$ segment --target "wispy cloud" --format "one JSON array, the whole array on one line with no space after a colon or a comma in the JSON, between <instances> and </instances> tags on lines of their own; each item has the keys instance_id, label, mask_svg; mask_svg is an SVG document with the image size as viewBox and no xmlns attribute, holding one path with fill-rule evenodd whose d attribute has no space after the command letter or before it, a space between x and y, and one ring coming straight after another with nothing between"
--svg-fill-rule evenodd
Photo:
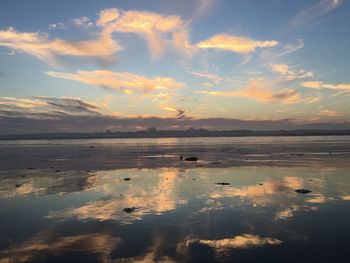
<instances>
[{"instance_id":1,"label":"wispy cloud","mask_svg":"<svg viewBox=\"0 0 350 263\"><path fill-rule=\"evenodd\" d=\"M321 111L320 109L319 116L335 117L342 116L343 114L342 112L338 112L333 110L326 109L322 109Z\"/></svg>"},{"instance_id":2,"label":"wispy cloud","mask_svg":"<svg viewBox=\"0 0 350 263\"><path fill-rule=\"evenodd\" d=\"M160 103L160 108L167 111L172 112L176 114L175 117L180 118L184 118L185 116L185 110L180 109L171 107L170 106L166 106L166 105L162 103L161 105Z\"/></svg>"},{"instance_id":3,"label":"wispy cloud","mask_svg":"<svg viewBox=\"0 0 350 263\"><path fill-rule=\"evenodd\" d=\"M223 34L218 34L220 35L215 35L208 39L202 41L196 44L197 47L201 49L211 49L224 50L239 53L247 53L254 52L257 48L261 48L272 47L278 45L278 42L274 40L266 41L262 41L256 40L246 37L238 36Z\"/></svg>"},{"instance_id":4,"label":"wispy cloud","mask_svg":"<svg viewBox=\"0 0 350 263\"><path fill-rule=\"evenodd\" d=\"M57 39L49 39L48 35L36 32L32 33L22 32L18 32L12 28L7 29L9 30L0 31L0 45L8 48L32 55L43 61L52 64L57 64L56 57L59 56L92 57L110 60L117 51L121 50L121 46L117 42L113 40L111 34L107 33L102 33L97 39L74 42L56 38Z\"/></svg>"},{"instance_id":5,"label":"wispy cloud","mask_svg":"<svg viewBox=\"0 0 350 263\"><path fill-rule=\"evenodd\" d=\"M285 104L294 103L300 102L301 98L299 92L293 89L285 88L280 88L276 89L273 85L265 81L259 80L252 80L245 89L236 91L202 91L199 93L210 94L208 95L228 97L226 96L241 97L245 97L253 99L260 102L267 103L281 103Z\"/></svg>"},{"instance_id":6,"label":"wispy cloud","mask_svg":"<svg viewBox=\"0 0 350 263\"><path fill-rule=\"evenodd\" d=\"M96 116L101 115L104 109L103 109L93 102L84 100L78 98L64 97L41 97L27 98L5 97L0 97L0 117L22 117L36 119L58 119L63 116Z\"/></svg>"},{"instance_id":7,"label":"wispy cloud","mask_svg":"<svg viewBox=\"0 0 350 263\"><path fill-rule=\"evenodd\" d=\"M215 5L217 2L217 0L197 0L196 6L196 10L194 16L196 18L200 17L208 13L213 10Z\"/></svg>"},{"instance_id":8,"label":"wispy cloud","mask_svg":"<svg viewBox=\"0 0 350 263\"><path fill-rule=\"evenodd\" d=\"M108 129L116 131L130 131L155 127L159 129L175 129L201 128L221 130L242 129L262 130L299 129L350 129L350 122L339 121L335 122L298 121L290 119L284 119L244 120L228 118L192 118L184 113L182 109L169 106L175 115L170 117L144 116L131 116L127 117L119 114L112 114L99 103L73 98L66 97L56 98L39 98L1 98L0 111L0 134L28 133L65 132L89 132L104 131Z\"/></svg>"},{"instance_id":9,"label":"wispy cloud","mask_svg":"<svg viewBox=\"0 0 350 263\"><path fill-rule=\"evenodd\" d=\"M178 82L174 79L169 77L165 77L157 76L153 78L146 78L145 76L139 75L134 74L126 72L116 72L104 70L96 70L94 71L79 71L75 73L57 72L52 71L46 72L49 76L59 78L65 79L72 80L109 89L114 90L119 90L124 92L128 94L138 91L146 92L157 89L158 90L176 89L185 87L185 83Z\"/></svg>"},{"instance_id":10,"label":"wispy cloud","mask_svg":"<svg viewBox=\"0 0 350 263\"><path fill-rule=\"evenodd\" d=\"M350 90L350 83L348 84L337 84L325 83L322 81L306 81L308 82L304 82L300 85L303 87L313 89L325 89L342 90Z\"/></svg>"},{"instance_id":11,"label":"wispy cloud","mask_svg":"<svg viewBox=\"0 0 350 263\"><path fill-rule=\"evenodd\" d=\"M186 72L197 77L204 78L208 79L216 83L217 83L223 80L224 78L221 77L215 74L206 72L192 71L189 70L187 71Z\"/></svg>"},{"instance_id":12,"label":"wispy cloud","mask_svg":"<svg viewBox=\"0 0 350 263\"><path fill-rule=\"evenodd\" d=\"M311 71L307 71L303 69L299 70L292 70L288 65L284 64L275 64L271 65L271 70L276 73L282 75L283 75L283 80L289 81L297 79L301 79L313 77L314 75L315 74Z\"/></svg>"},{"instance_id":13,"label":"wispy cloud","mask_svg":"<svg viewBox=\"0 0 350 263\"><path fill-rule=\"evenodd\" d=\"M94 26L95 24L90 20L91 19L85 16L82 17L76 18L71 20L71 22L72 22L74 26L79 27L86 28L90 28Z\"/></svg>"},{"instance_id":14,"label":"wispy cloud","mask_svg":"<svg viewBox=\"0 0 350 263\"><path fill-rule=\"evenodd\" d=\"M328 13L334 10L341 5L342 1L343 0L323 0L319 1L313 5L305 8L300 11L289 23L286 28L286 30L295 30L306 26L309 27L312 25L316 24L320 19L322 17Z\"/></svg>"},{"instance_id":15,"label":"wispy cloud","mask_svg":"<svg viewBox=\"0 0 350 263\"><path fill-rule=\"evenodd\" d=\"M58 22L60 23L55 23L49 24L48 29L51 30L61 29L65 29L65 24L62 22Z\"/></svg>"},{"instance_id":16,"label":"wispy cloud","mask_svg":"<svg viewBox=\"0 0 350 263\"><path fill-rule=\"evenodd\" d=\"M124 11L113 8L111 9L102 10L99 14L99 18L97 22L97 25L104 27L104 31L109 32L136 33L147 41L153 57L156 58L162 56L168 43L172 43L172 37L176 46L183 49L186 45L190 46L188 38L188 22L182 20L180 16L172 15L165 16L154 12L138 11ZM180 46L180 40L182 43Z\"/></svg>"}]
</instances>

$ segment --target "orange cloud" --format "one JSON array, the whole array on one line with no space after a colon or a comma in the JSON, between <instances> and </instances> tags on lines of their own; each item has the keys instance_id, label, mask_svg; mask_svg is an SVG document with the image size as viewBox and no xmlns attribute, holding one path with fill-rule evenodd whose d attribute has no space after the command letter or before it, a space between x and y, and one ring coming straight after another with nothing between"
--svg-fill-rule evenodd
<instances>
[{"instance_id":1,"label":"orange cloud","mask_svg":"<svg viewBox=\"0 0 350 263\"><path fill-rule=\"evenodd\" d=\"M138 75L126 72L116 72L104 70L96 70L94 71L79 71L76 73L54 72L52 71L46 72L49 76L59 78L77 81L88 84L98 86L109 89L114 90L121 90L127 93L131 93L136 90L145 92L157 89L160 90L173 89L186 87L184 83L178 82L174 79L169 77L163 77L157 76L151 79L144 77L146 76Z\"/></svg>"},{"instance_id":2,"label":"orange cloud","mask_svg":"<svg viewBox=\"0 0 350 263\"><path fill-rule=\"evenodd\" d=\"M271 66L271 70L274 72L284 76L284 80L290 81L291 80L300 79L309 78L314 76L314 73L311 71L306 71L302 69L303 70L295 71L290 69L288 65L282 64L274 64Z\"/></svg>"},{"instance_id":3,"label":"orange cloud","mask_svg":"<svg viewBox=\"0 0 350 263\"><path fill-rule=\"evenodd\" d=\"M99 26L105 26L109 23L116 20L119 16L119 12L118 9L114 8L109 9L101 10L99 13L99 18L96 24Z\"/></svg>"},{"instance_id":4,"label":"orange cloud","mask_svg":"<svg viewBox=\"0 0 350 263\"><path fill-rule=\"evenodd\" d=\"M240 236L236 236L232 238L228 238L219 240L200 240L197 242L214 248L218 250L239 249L245 249L255 247L259 247L267 245L278 245L282 243L282 241L278 239L274 238L266 237L261 237L257 235L245 234Z\"/></svg>"},{"instance_id":5,"label":"orange cloud","mask_svg":"<svg viewBox=\"0 0 350 263\"><path fill-rule=\"evenodd\" d=\"M109 234L101 233L91 233L79 235L57 237L54 231L46 231L39 232L39 233L32 238L8 249L1 251L2 255L1 263L6 262L11 262L15 259L15 262L35 262L39 261L43 254L47 254L62 255L67 252L78 252L82 253L91 252L97 262L110 262L112 252L119 246L122 241L119 237L115 237Z\"/></svg>"},{"instance_id":6,"label":"orange cloud","mask_svg":"<svg viewBox=\"0 0 350 263\"><path fill-rule=\"evenodd\" d=\"M225 50L234 52L239 53L247 53L254 52L258 48L272 47L277 45L279 43L275 40L267 41L259 41L246 37L237 36L224 34L218 34L220 35L215 35L210 38L200 42L196 44L197 47L203 49L214 49Z\"/></svg>"},{"instance_id":7,"label":"orange cloud","mask_svg":"<svg viewBox=\"0 0 350 263\"><path fill-rule=\"evenodd\" d=\"M7 106L13 106L23 108L33 108L47 105L47 102L39 99L20 98L10 97L0 97L0 105Z\"/></svg>"},{"instance_id":8,"label":"orange cloud","mask_svg":"<svg viewBox=\"0 0 350 263\"><path fill-rule=\"evenodd\" d=\"M151 12L141 11L124 11L116 9L107 9L101 11L99 15L100 17L96 24L103 27L105 32L111 32L134 33L138 34L147 41L153 57L159 57L163 54L168 42L173 41L174 46L187 52L186 48L190 49L191 45L189 44L187 27L188 23L182 20L181 17L174 15L166 16ZM169 33L173 40L167 38Z\"/></svg>"},{"instance_id":9,"label":"orange cloud","mask_svg":"<svg viewBox=\"0 0 350 263\"><path fill-rule=\"evenodd\" d=\"M12 28L7 29L9 30L0 31L0 45L5 47L32 55L43 61L52 64L56 64L56 55L67 56L93 57L97 57L109 60L117 51L122 50L118 43L114 41L109 33L102 33L98 38L93 40L79 41L74 42L61 39L56 39L50 40L46 34L42 34L37 32L33 33L22 32L18 32Z\"/></svg>"},{"instance_id":10,"label":"orange cloud","mask_svg":"<svg viewBox=\"0 0 350 263\"><path fill-rule=\"evenodd\" d=\"M321 116L333 117L342 116L343 114L343 113L332 110L324 109L320 111L319 114Z\"/></svg>"},{"instance_id":11,"label":"orange cloud","mask_svg":"<svg viewBox=\"0 0 350 263\"><path fill-rule=\"evenodd\" d=\"M303 82L301 85L306 88L319 89L333 89L337 90L342 89L350 89L350 84L331 84L325 83L322 81L309 81L307 82Z\"/></svg>"},{"instance_id":12,"label":"orange cloud","mask_svg":"<svg viewBox=\"0 0 350 263\"><path fill-rule=\"evenodd\" d=\"M270 84L263 81L254 80L251 81L246 89L238 91L201 91L200 93L207 94L215 96L225 96L245 97L253 99L260 102L269 103L281 103L286 104L299 102L301 98L299 92L295 90L287 88L284 88L277 90Z\"/></svg>"}]
</instances>

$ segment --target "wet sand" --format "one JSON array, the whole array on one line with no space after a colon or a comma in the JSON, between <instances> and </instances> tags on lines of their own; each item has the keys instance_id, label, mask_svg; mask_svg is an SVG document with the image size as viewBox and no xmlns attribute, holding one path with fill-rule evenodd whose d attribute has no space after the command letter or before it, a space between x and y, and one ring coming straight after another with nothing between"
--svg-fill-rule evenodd
<instances>
[{"instance_id":1,"label":"wet sand","mask_svg":"<svg viewBox=\"0 0 350 263\"><path fill-rule=\"evenodd\" d=\"M53 168L64 170L96 170L130 168L154 168L169 167L190 168L196 166L214 166L224 167L254 165L284 166L293 165L322 165L326 159L327 165L336 165L348 161L350 157L350 136L338 136L316 137L246 137L224 138L173 138L151 139L108 139L86 140L0 141L0 167L7 170L32 168L43 169ZM179 162L180 156L188 157L195 156L199 157L199 162Z\"/></svg>"}]
</instances>

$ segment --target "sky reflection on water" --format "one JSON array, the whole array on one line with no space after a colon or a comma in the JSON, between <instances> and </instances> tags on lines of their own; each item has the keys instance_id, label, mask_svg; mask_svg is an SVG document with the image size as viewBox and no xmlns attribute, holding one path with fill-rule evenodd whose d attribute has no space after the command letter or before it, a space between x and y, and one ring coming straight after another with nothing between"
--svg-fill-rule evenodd
<instances>
[{"instance_id":1,"label":"sky reflection on water","mask_svg":"<svg viewBox=\"0 0 350 263\"><path fill-rule=\"evenodd\" d=\"M330 251L337 252L338 262L344 262L349 253L343 249L350 234L350 226L346 223L350 218L350 183L348 164L341 167L256 167L252 166L224 168L202 168L186 169L172 168L150 169L124 169L105 171L87 171L23 170L1 171L0 206L1 215L0 224L0 262L115 262L123 261L138 262L186 262L245 260L250 263L260 258L267 259L274 255L272 262L291 262L299 257L294 251L306 258L317 258L319 262L326 262L323 254ZM299 188L311 189L311 193L305 195L294 192ZM131 213L126 213L123 208L135 208ZM316 247L327 249L316 253ZM218 182L226 182L230 185L217 185Z\"/></svg>"}]
</instances>

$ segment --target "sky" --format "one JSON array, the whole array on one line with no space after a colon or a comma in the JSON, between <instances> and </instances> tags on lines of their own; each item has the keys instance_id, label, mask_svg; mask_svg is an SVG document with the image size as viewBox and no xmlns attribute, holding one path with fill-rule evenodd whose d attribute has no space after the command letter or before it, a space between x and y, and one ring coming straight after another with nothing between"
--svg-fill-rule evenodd
<instances>
[{"instance_id":1,"label":"sky","mask_svg":"<svg viewBox=\"0 0 350 263\"><path fill-rule=\"evenodd\" d=\"M289 129L350 129L350 72L350 2L346 0L265 0L93 0L59 1L37 0L1 0L0 5L0 134L59 132L134 131L154 127L158 129L175 129L202 128L213 130L247 129L262 130Z\"/></svg>"}]
</instances>

